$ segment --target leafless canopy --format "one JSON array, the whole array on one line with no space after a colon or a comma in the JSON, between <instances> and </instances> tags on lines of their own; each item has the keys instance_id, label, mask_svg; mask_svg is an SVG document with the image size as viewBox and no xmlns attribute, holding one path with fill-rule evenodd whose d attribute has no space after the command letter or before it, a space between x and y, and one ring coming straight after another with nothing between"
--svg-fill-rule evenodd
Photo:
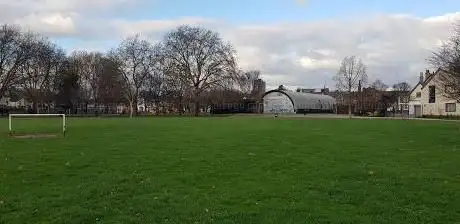
<instances>
[{"instance_id":1,"label":"leafless canopy","mask_svg":"<svg viewBox=\"0 0 460 224\"><path fill-rule=\"evenodd\" d=\"M407 92L411 90L411 85L406 82L401 82L393 85L393 89L396 91L403 92Z\"/></svg>"},{"instance_id":2,"label":"leafless canopy","mask_svg":"<svg viewBox=\"0 0 460 224\"><path fill-rule=\"evenodd\" d=\"M384 90L388 89L389 86L384 83L379 79L375 80L370 86L370 87L380 91L384 91Z\"/></svg>"},{"instance_id":3,"label":"leafless canopy","mask_svg":"<svg viewBox=\"0 0 460 224\"><path fill-rule=\"evenodd\" d=\"M234 49L229 43L225 43L220 37L218 33L199 27L195 27L184 25L172 31L167 34L163 43L164 45L163 51L164 55L168 60L170 66L180 73L174 74L184 85L191 87L195 104L195 114L199 113L199 97L205 91L216 87L223 86L236 75L237 69Z\"/></svg>"},{"instance_id":4,"label":"leafless canopy","mask_svg":"<svg viewBox=\"0 0 460 224\"><path fill-rule=\"evenodd\" d=\"M240 72L237 78L237 82L240 89L245 95L249 95L252 93L253 89L254 81L260 78L260 76L261 72L258 70L250 70L248 71L240 71Z\"/></svg>"},{"instance_id":5,"label":"leafless canopy","mask_svg":"<svg viewBox=\"0 0 460 224\"><path fill-rule=\"evenodd\" d=\"M367 80L367 68L363 63L361 59L355 56L346 56L342 61L339 70L333 80L336 81L336 85L337 89L350 92L354 90L358 87L359 81L363 85Z\"/></svg>"},{"instance_id":6,"label":"leafless canopy","mask_svg":"<svg viewBox=\"0 0 460 224\"><path fill-rule=\"evenodd\" d=\"M122 90L121 77L118 64L101 52L91 52L82 50L84 51L73 51L69 58L72 62L78 79L79 93L80 91L79 98L88 110L88 104L92 104L96 107L101 104L108 104L121 101L116 97L119 97Z\"/></svg>"},{"instance_id":7,"label":"leafless canopy","mask_svg":"<svg viewBox=\"0 0 460 224\"><path fill-rule=\"evenodd\" d=\"M55 76L58 75L58 69L63 59L64 55L63 50L45 38L37 34L35 35L29 33L29 46L31 51L28 58L23 62L19 68L19 81L18 83L23 92L25 97L30 101L33 102L34 111L38 112L38 108L39 104L49 103L52 99L52 94Z\"/></svg>"},{"instance_id":8,"label":"leafless canopy","mask_svg":"<svg viewBox=\"0 0 460 224\"><path fill-rule=\"evenodd\" d=\"M147 78L151 75L154 62L156 60L152 44L146 40L141 39L140 35L136 35L123 40L122 42L117 48L112 50L109 54L112 60L116 62L123 79L123 85L125 95L130 104L130 114L137 113L137 105L141 89L146 82Z\"/></svg>"},{"instance_id":9,"label":"leafless canopy","mask_svg":"<svg viewBox=\"0 0 460 224\"><path fill-rule=\"evenodd\" d=\"M24 33L19 27L5 24L5 25L0 26L0 98L3 97L6 92L8 87L15 85L19 82L21 77L20 72L20 68L32 55L34 51L33 42L34 36L28 33Z\"/></svg>"},{"instance_id":10,"label":"leafless canopy","mask_svg":"<svg viewBox=\"0 0 460 224\"><path fill-rule=\"evenodd\" d=\"M161 42L155 43L146 40L138 34L125 39L116 47L107 52L73 51L67 56L63 49L38 33L26 32L18 26L2 25L0 29L0 101L0 114L14 109L30 113L32 104L35 113L51 108L68 113L121 113L129 112L131 116L138 113L138 108L142 108L142 112L175 113L193 113L197 115L203 109L215 108L216 102L226 104L230 101L240 104L247 96L251 96L255 80L259 79L260 71L244 71L238 68L235 51L232 45L221 38L217 32L200 27L185 25L180 26L166 34Z\"/></svg>"},{"instance_id":11,"label":"leafless canopy","mask_svg":"<svg viewBox=\"0 0 460 224\"><path fill-rule=\"evenodd\" d=\"M429 59L430 64L437 68L443 69L439 76L438 81L445 87L440 89L444 96L448 98L454 99L458 102L460 102L460 24L457 24L452 36L446 41L443 44L437 51L433 52L432 56Z\"/></svg>"},{"instance_id":12,"label":"leafless canopy","mask_svg":"<svg viewBox=\"0 0 460 224\"><path fill-rule=\"evenodd\" d=\"M397 97L399 97L402 102L407 103L410 99L410 92L412 87L411 87L409 83L405 82L400 82L398 83L393 85L394 92L396 93Z\"/></svg>"},{"instance_id":13,"label":"leafless canopy","mask_svg":"<svg viewBox=\"0 0 460 224\"><path fill-rule=\"evenodd\" d=\"M363 85L367 82L367 71L366 67L360 58L353 56L347 56L342 60L341 65L334 79L335 83L336 81L336 86L337 90L343 92L347 92L349 97L348 108L350 117L351 115L352 95L352 91L356 90L360 84Z\"/></svg>"}]
</instances>

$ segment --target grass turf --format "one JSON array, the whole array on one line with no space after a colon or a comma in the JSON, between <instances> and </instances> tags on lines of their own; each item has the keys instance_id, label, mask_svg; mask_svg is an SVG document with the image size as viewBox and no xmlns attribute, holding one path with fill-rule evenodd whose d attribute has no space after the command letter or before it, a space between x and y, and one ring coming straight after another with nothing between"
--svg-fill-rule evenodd
<instances>
[{"instance_id":1,"label":"grass turf","mask_svg":"<svg viewBox=\"0 0 460 224\"><path fill-rule=\"evenodd\" d=\"M7 120L0 121L0 223L258 223L454 223L460 220L460 171L459 167L460 153L459 123L398 120L294 120L295 119L250 118L206 118L68 119L68 135L64 138L44 139L12 139L7 136ZM53 121L36 119L27 121L30 129L49 126Z\"/></svg>"}]
</instances>

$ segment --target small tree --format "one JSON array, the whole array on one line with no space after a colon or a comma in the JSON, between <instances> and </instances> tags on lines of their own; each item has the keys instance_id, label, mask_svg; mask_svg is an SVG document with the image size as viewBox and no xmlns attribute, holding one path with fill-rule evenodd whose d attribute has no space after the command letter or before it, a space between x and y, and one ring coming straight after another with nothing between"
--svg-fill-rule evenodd
<instances>
[{"instance_id":1,"label":"small tree","mask_svg":"<svg viewBox=\"0 0 460 224\"><path fill-rule=\"evenodd\" d=\"M346 56L342 61L339 70L333 80L336 82L336 87L338 91L347 93L349 98L348 103L348 112L350 119L352 116L352 111L353 91L357 89L359 84L364 85L367 81L367 70L361 59L360 59L355 56Z\"/></svg>"},{"instance_id":2,"label":"small tree","mask_svg":"<svg viewBox=\"0 0 460 224\"><path fill-rule=\"evenodd\" d=\"M64 109L68 110L74 107L79 100L79 95L80 89L78 71L78 64L70 58L65 59L58 68L58 73L59 75L54 78L54 87L56 95L55 100L56 104L63 107Z\"/></svg>"},{"instance_id":3,"label":"small tree","mask_svg":"<svg viewBox=\"0 0 460 224\"><path fill-rule=\"evenodd\" d=\"M396 96L396 100L401 103L406 104L410 101L410 95L411 85L406 82L399 82L401 83L394 84L393 87ZM402 110L405 108L397 108L400 109L402 113Z\"/></svg>"},{"instance_id":4,"label":"small tree","mask_svg":"<svg viewBox=\"0 0 460 224\"><path fill-rule=\"evenodd\" d=\"M384 83L379 79L375 80L370 86L370 87L375 89L376 90L381 91L385 91L389 86Z\"/></svg>"},{"instance_id":5,"label":"small tree","mask_svg":"<svg viewBox=\"0 0 460 224\"><path fill-rule=\"evenodd\" d=\"M96 98L100 104L104 104L106 108L106 111L108 111L110 105L117 105L120 103L126 102L124 94L123 83L123 79L117 63L105 56L101 58L97 78L97 94Z\"/></svg>"}]
</instances>

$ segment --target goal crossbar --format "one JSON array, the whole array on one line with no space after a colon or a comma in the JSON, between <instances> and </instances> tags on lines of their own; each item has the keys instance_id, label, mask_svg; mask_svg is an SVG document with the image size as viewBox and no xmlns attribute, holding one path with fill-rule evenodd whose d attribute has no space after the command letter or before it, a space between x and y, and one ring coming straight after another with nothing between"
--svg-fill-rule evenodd
<instances>
[{"instance_id":1,"label":"goal crossbar","mask_svg":"<svg viewBox=\"0 0 460 224\"><path fill-rule=\"evenodd\" d=\"M62 117L62 132L65 136L66 128L66 118L65 114L9 114L9 132L11 135L12 131L12 118L15 117Z\"/></svg>"}]
</instances>

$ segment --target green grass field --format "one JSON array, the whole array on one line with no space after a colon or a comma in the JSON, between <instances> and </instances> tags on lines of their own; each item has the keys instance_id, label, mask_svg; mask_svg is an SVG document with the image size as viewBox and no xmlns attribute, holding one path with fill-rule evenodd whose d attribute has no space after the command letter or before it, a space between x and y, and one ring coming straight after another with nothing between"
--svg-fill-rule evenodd
<instances>
[{"instance_id":1,"label":"green grass field","mask_svg":"<svg viewBox=\"0 0 460 224\"><path fill-rule=\"evenodd\" d=\"M10 224L19 223L208 223L440 223L459 223L460 216L460 123L448 122L393 120L278 119L257 117L223 118L116 118L68 119L68 132L65 138L41 139L13 139L7 136L7 119L0 119L0 223ZM54 119L19 120L13 127L34 131L42 129L59 130L59 121Z\"/></svg>"}]
</instances>

